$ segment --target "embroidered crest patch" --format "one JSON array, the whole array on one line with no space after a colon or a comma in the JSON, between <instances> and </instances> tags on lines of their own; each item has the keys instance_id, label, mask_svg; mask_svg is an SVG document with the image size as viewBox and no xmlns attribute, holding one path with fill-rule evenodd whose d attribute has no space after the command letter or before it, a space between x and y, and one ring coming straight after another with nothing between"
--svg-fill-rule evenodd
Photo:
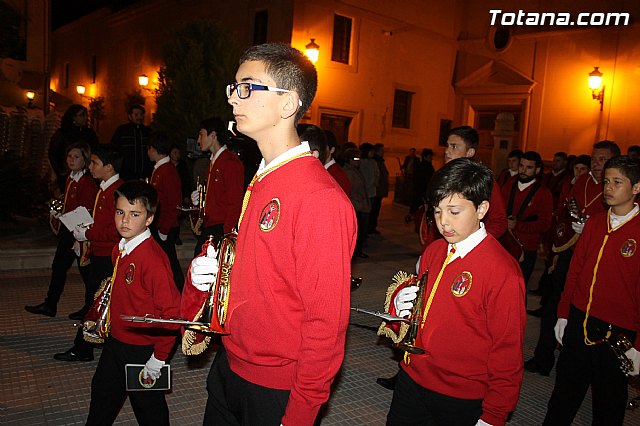
<instances>
[{"instance_id":1,"label":"embroidered crest patch","mask_svg":"<svg viewBox=\"0 0 640 426\"><path fill-rule=\"evenodd\" d=\"M637 242L633 239L628 239L623 243L621 247L620 252L623 257L630 257L634 255L637 247Z\"/></svg>"},{"instance_id":2,"label":"embroidered crest patch","mask_svg":"<svg viewBox=\"0 0 640 426\"><path fill-rule=\"evenodd\" d=\"M260 215L259 224L261 230L265 232L269 232L273 230L277 224L280 216L280 202L278 198L273 198L263 209Z\"/></svg>"},{"instance_id":3,"label":"embroidered crest patch","mask_svg":"<svg viewBox=\"0 0 640 426\"><path fill-rule=\"evenodd\" d=\"M556 232L556 233L558 237L562 237L564 235L565 229L565 225L564 223L560 223L557 225Z\"/></svg>"},{"instance_id":4,"label":"embroidered crest patch","mask_svg":"<svg viewBox=\"0 0 640 426\"><path fill-rule=\"evenodd\" d=\"M135 273L135 264L131 263L130 263L125 273L125 282L129 285L134 281Z\"/></svg>"},{"instance_id":5,"label":"embroidered crest patch","mask_svg":"<svg viewBox=\"0 0 640 426\"><path fill-rule=\"evenodd\" d=\"M451 290L452 294L456 297L463 297L468 293L472 286L472 276L470 272L466 271L458 275L453 281L451 286Z\"/></svg>"}]
</instances>

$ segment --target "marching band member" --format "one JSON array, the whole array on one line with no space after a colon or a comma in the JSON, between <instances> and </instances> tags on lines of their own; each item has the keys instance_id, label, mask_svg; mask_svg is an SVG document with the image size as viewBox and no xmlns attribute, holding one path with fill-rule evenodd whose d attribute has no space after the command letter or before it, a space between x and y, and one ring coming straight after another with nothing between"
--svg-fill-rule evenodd
<instances>
[{"instance_id":1,"label":"marching band member","mask_svg":"<svg viewBox=\"0 0 640 426\"><path fill-rule=\"evenodd\" d=\"M180 211L177 207L182 206L182 193L180 177L176 167L171 161L169 154L171 150L171 143L167 135L161 132L153 132L149 139L148 155L150 160L155 163L149 183L158 191L158 205L152 230L153 236L168 256L171 265L174 281L181 293L184 283L184 276L177 255L175 245L180 232L180 226L179 221Z\"/></svg>"},{"instance_id":2,"label":"marching band member","mask_svg":"<svg viewBox=\"0 0 640 426\"><path fill-rule=\"evenodd\" d=\"M313 64L299 51L285 44L264 44L249 48L241 58L235 82L226 88L239 130L257 141L263 160L245 195L244 210L240 218L234 264L231 273L229 307L225 327L229 334L222 337L223 345L217 354L207 380L208 399L204 420L205 425L232 424L302 426L314 424L321 406L329 397L331 384L343 361L350 302L350 261L354 248L356 229L355 215L348 198L319 162L311 155L308 144L300 142L295 126L312 102L317 86L317 75ZM216 263L203 256L193 260L188 276L187 286L194 284L205 292L217 272Z\"/></svg>"},{"instance_id":3,"label":"marching band member","mask_svg":"<svg viewBox=\"0 0 640 426\"><path fill-rule=\"evenodd\" d=\"M207 239L209 235L213 235L216 242L220 240L225 233L229 233L237 225L242 205L244 190L244 167L237 155L226 147L227 131L223 121L215 117L201 121L198 140L201 151L205 152L209 151L211 155L206 181L206 195L204 203L204 215L194 252L194 257L200 253L202 246ZM194 206L200 205L199 192L196 188L191 195L191 199Z\"/></svg>"},{"instance_id":4,"label":"marching band member","mask_svg":"<svg viewBox=\"0 0 640 426\"><path fill-rule=\"evenodd\" d=\"M76 227L73 232L75 238L79 241L90 241L91 249L91 287L88 293L89 298L85 302L85 306L75 319L81 320L89 310L94 300L94 296L104 279L110 277L113 271L113 265L111 255L120 238L114 222L115 210L114 194L123 182L120 178L118 173L122 164L122 157L118 150L112 147L101 145L91 155L89 170L93 178L101 181L99 190L94 203L93 216L94 222L90 228ZM93 345L83 340L82 329L78 328L73 347L62 353L55 354L54 359L67 362L79 361L84 362L93 360Z\"/></svg>"},{"instance_id":5,"label":"marching band member","mask_svg":"<svg viewBox=\"0 0 640 426\"><path fill-rule=\"evenodd\" d=\"M543 308L538 342L534 351L534 357L525 362L525 369L545 376L549 375L555 362L555 352L557 344L553 329L557 320L556 314L559 301L564 288L566 279L573 253L574 247L582 232L584 224L572 217L569 212L567 200L574 199L581 215L586 218L605 211L604 202L602 195L603 188L602 184L604 164L612 157L620 154L620 149L616 144L610 141L601 141L593 145L590 172L578 176L572 187L560 197L563 202L559 203L556 213L557 222L552 250L556 255L553 265L551 280L552 291Z\"/></svg>"},{"instance_id":6,"label":"marching band member","mask_svg":"<svg viewBox=\"0 0 640 426\"><path fill-rule=\"evenodd\" d=\"M105 341L99 361L91 383L91 400L87 425L113 424L127 395L125 369L125 364L144 364L143 379L159 379L161 371L176 341L176 335L169 332L162 333L157 327L176 329L174 325L133 324L122 319L122 315L144 316L148 314L158 318L177 318L179 314L180 295L171 277L171 267L166 254L152 237L148 227L153 221L157 203L157 193L152 186L141 181L129 181L121 185L115 192L115 224L122 239L113 249L112 255L114 270L111 278L113 283L110 304L110 335ZM160 391L128 392L134 413L139 424L169 425L169 414L164 392Z\"/></svg>"},{"instance_id":7,"label":"marching band member","mask_svg":"<svg viewBox=\"0 0 640 426\"><path fill-rule=\"evenodd\" d=\"M558 360L555 386L549 402L544 425L571 425L589 387L593 394L593 424L622 425L628 396L628 379L621 369L620 361L607 343L615 342L622 334L633 344L624 354L632 361L631 375L637 375L640 358L640 315L638 308L640 301L640 256L637 252L637 237L640 233L640 211L635 199L640 192L640 161L626 156L619 156L609 159L604 167L604 198L609 210L595 215L586 222L572 258L565 286L558 308L558 318L555 329L556 338L563 347Z\"/></svg>"},{"instance_id":8,"label":"marching band member","mask_svg":"<svg viewBox=\"0 0 640 426\"><path fill-rule=\"evenodd\" d=\"M46 299L43 303L33 306L25 306L25 310L31 313L54 317L57 312L57 305L65 287L67 272L76 259L85 287L86 293L90 290L90 270L88 248L86 244L79 244L78 254L74 247L78 244L73 235L64 225L60 225L58 244L56 250L52 264L52 271L50 283ZM84 206L91 213L97 191L96 183L87 172L86 166L89 162L90 148L86 143L74 143L67 148L67 163L70 173L66 181L64 196L64 206L62 214L70 212L80 206Z\"/></svg>"},{"instance_id":9,"label":"marching band member","mask_svg":"<svg viewBox=\"0 0 640 426\"><path fill-rule=\"evenodd\" d=\"M516 407L523 376L522 359L526 315L524 306L525 290L521 271L517 263L487 231L482 221L489 210L494 179L490 169L467 158L460 158L449 162L434 174L430 186L430 202L435 206L435 221L443 237L426 247L420 259L419 276L429 271L423 294L423 304L419 314L420 326L415 345L426 350L424 354L406 354L401 364L386 425L429 424L481 425L504 425L508 415ZM403 317L410 315L417 295L418 286L399 285L391 296L389 313Z\"/></svg>"}]
</instances>

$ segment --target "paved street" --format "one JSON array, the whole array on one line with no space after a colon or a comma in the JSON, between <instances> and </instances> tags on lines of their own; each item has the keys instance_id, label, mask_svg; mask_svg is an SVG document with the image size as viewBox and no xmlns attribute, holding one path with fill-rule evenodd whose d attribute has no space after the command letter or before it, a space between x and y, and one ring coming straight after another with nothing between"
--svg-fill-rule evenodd
<instances>
[{"instance_id":1,"label":"paved street","mask_svg":"<svg viewBox=\"0 0 640 426\"><path fill-rule=\"evenodd\" d=\"M55 243L48 228L41 227L21 237L0 238L0 364L0 425L65 425L84 424L88 410L90 381L97 362L66 363L53 360L52 354L67 350L71 345L76 330L66 316L80 307L83 290L77 269L72 267L56 318L31 315L24 310L24 305L42 303L48 286L50 271L48 267ZM397 369L397 362L392 359L393 353L386 341L379 340L375 334L380 320L355 312L351 318L347 341L346 357L331 398L324 412L323 425L383 425L392 393L374 383L377 377L394 375ZM354 274L364 277L363 285L352 293L352 306L376 310L382 309L385 291L394 273L399 270L413 271L420 247L412 228L405 225L401 217L407 212L405 207L393 205L387 200L383 207L380 230L383 234L370 237L365 248L371 258L354 262ZM205 381L214 354L213 349L194 359L188 359L178 350L172 360L172 391L167 397L173 425L201 425L206 396ZM536 425L541 423L552 387L555 371L547 378L526 372L519 404L509 425ZM528 316L525 350L525 360L531 356L537 337L539 320ZM179 249L185 270L194 242L185 225L182 235L185 244ZM574 424L587 425L591 423L590 400L586 400ZM126 402L117 420L117 424L136 424L130 405ZM640 411L627 413L626 425L640 425ZM539 266L531 282L535 288L540 271ZM529 307L537 306L537 298L530 296ZM5 270L15 264L21 269ZM631 389L634 396L639 392Z\"/></svg>"}]
</instances>

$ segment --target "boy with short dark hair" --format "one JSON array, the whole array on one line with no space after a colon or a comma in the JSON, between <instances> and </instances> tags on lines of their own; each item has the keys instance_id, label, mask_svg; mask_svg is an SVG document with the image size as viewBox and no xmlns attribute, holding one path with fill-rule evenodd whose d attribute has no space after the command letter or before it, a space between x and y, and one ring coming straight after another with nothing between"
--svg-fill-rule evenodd
<instances>
[{"instance_id":1,"label":"boy with short dark hair","mask_svg":"<svg viewBox=\"0 0 640 426\"><path fill-rule=\"evenodd\" d=\"M575 248L557 313L558 318L555 328L556 339L563 347L557 362L556 384L548 405L548 409L544 425L571 424L590 385L593 395L593 424L622 425L628 396L627 377L622 371L619 360L608 345L624 335L633 346L625 354L633 362L633 370L627 374L638 375L640 336L638 304L640 297L640 257L637 252L637 237L640 233L640 210L635 200L640 191L640 160L618 155L608 160L604 166L603 195L609 209L588 218Z\"/></svg>"},{"instance_id":2,"label":"boy with short dark hair","mask_svg":"<svg viewBox=\"0 0 640 426\"><path fill-rule=\"evenodd\" d=\"M517 263L485 228L482 220L488 211L494 179L490 169L466 157L450 161L433 175L430 186L429 200L435 208L434 217L439 231L444 237L427 246L421 257L418 276L430 271L425 286L416 345L427 350L424 354L407 354L402 362L387 420L387 425L424 424L486 425L504 425L508 415L516 406L523 377L522 356L526 313L524 308L525 292L522 274ZM390 313L404 317L411 314L419 286L400 286L391 297Z\"/></svg>"},{"instance_id":3,"label":"boy with short dark hair","mask_svg":"<svg viewBox=\"0 0 640 426\"><path fill-rule=\"evenodd\" d=\"M227 87L228 102L232 106L238 130L255 140L263 156L263 160L245 195L238 231L235 258L230 278L229 304L222 347L217 353L207 380L208 397L204 425L243 424L312 426L321 407L328 399L332 383L342 363L349 316L351 257L355 244L356 223L352 206L344 192L312 155L308 144L300 142L295 126L313 101L317 84L317 73L312 63L299 51L286 44L270 43L251 47L242 55L234 82ZM209 257L203 255L192 262L185 293L198 288L205 294L217 271L215 263L199 265ZM265 324L268 324L270 338L265 339ZM197 311L182 314L192 319Z\"/></svg>"},{"instance_id":4,"label":"boy with short dark hair","mask_svg":"<svg viewBox=\"0 0 640 426\"><path fill-rule=\"evenodd\" d=\"M148 315L157 318L175 318L179 316L180 295L171 277L171 269L167 256L150 234L148 226L152 223L157 204L157 193L152 186L141 181L130 181L121 185L115 192L115 225L122 238L113 251L114 270L111 278L113 283L110 304L110 336L106 339L98 365L91 384L91 402L87 424L113 424L127 395L125 380L125 364L145 364L143 378L157 379L175 343L177 334L159 328L176 329L174 325L160 325L136 324L122 320L121 315L143 316ZM164 393L159 391L143 391L128 393L138 424L169 424L169 415Z\"/></svg>"},{"instance_id":5,"label":"boy with short dark hair","mask_svg":"<svg viewBox=\"0 0 640 426\"><path fill-rule=\"evenodd\" d=\"M111 255L120 238L114 222L115 209L114 200L114 192L123 182L119 177L119 171L122 164L122 158L118 150L109 146L99 146L90 156L89 170L93 178L100 180L100 187L94 203L93 216L94 222L90 228L76 227L73 231L75 239L79 241L89 241L91 248L91 262L90 279L85 299L85 306L79 311L69 315L70 319L79 320L83 319L93 303L95 294L104 278L108 278L113 273L113 265ZM79 328L74 341L74 346L65 352L55 354L54 359L67 362L79 361L83 362L93 360L93 345L85 341L82 336L82 330Z\"/></svg>"}]
</instances>

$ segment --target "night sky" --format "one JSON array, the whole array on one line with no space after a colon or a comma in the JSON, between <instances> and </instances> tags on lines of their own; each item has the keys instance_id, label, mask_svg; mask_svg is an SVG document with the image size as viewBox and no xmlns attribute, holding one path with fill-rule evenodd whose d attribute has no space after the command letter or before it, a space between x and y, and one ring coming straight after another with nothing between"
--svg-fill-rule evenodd
<instances>
[{"instance_id":1,"label":"night sky","mask_svg":"<svg viewBox=\"0 0 640 426\"><path fill-rule=\"evenodd\" d=\"M109 6L112 11L117 11L137 2L141 0L52 0L52 29L54 30L102 7Z\"/></svg>"}]
</instances>

